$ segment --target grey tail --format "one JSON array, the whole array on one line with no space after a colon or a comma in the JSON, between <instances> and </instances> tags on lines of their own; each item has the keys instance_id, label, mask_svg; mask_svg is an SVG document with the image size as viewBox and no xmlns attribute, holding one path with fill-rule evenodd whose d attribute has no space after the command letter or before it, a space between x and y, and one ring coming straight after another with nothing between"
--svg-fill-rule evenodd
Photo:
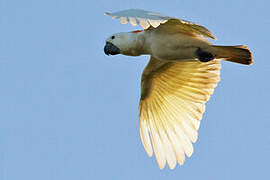
<instances>
[{"instance_id":1,"label":"grey tail","mask_svg":"<svg viewBox=\"0 0 270 180\"><path fill-rule=\"evenodd\" d=\"M217 46L213 45L212 48L212 53L215 54L215 58L223 59L227 61L238 63L246 65L250 65L253 64L253 59L251 51L249 50L247 46L239 45L241 46Z\"/></svg>"}]
</instances>

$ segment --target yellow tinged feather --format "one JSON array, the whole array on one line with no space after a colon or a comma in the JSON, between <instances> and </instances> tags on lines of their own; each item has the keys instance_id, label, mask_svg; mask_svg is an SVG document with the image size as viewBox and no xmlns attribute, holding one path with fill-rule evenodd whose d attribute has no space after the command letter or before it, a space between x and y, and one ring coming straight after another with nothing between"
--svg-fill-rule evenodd
<instances>
[{"instance_id":1,"label":"yellow tinged feather","mask_svg":"<svg viewBox=\"0 0 270 180\"><path fill-rule=\"evenodd\" d=\"M214 35L206 28L200 25L193 23L184 20L171 17L162 15L158 13L152 12L136 9L127 9L129 10L120 11L112 13L105 13L105 15L108 15L117 18L128 18L126 17L133 18L141 23L139 24L145 29L146 29L150 27L144 24L146 23L142 23L141 24L142 20L149 21L150 24L155 28L164 29L168 31L176 32L180 32L193 36L197 37L200 36L207 38L211 38L215 40L216 39ZM132 21L129 22L132 23Z\"/></svg>"},{"instance_id":2,"label":"yellow tinged feather","mask_svg":"<svg viewBox=\"0 0 270 180\"><path fill-rule=\"evenodd\" d=\"M140 130L141 140L146 151L148 155L149 156L151 157L153 153L150 139L148 131L148 126L147 128L146 122L140 121Z\"/></svg>"},{"instance_id":3,"label":"yellow tinged feather","mask_svg":"<svg viewBox=\"0 0 270 180\"><path fill-rule=\"evenodd\" d=\"M167 103L165 109L166 107L167 113L165 114L166 113L162 113L167 116L171 116L170 122L171 121L173 121L173 123L178 123L181 128L185 131L187 131L186 133L190 132L189 136L194 137L195 137L197 132L194 130L196 130L191 121L189 121L190 117L185 111L181 111L181 112L176 109L176 107L182 108L180 107L182 106L177 106L177 104L172 102L174 101L173 100L169 100L169 101L173 103ZM185 126L184 123L188 124L190 127L183 127ZM191 131L190 128L191 127L193 127L194 131ZM165 99L163 99L164 102L168 101ZM169 98L168 96L167 98Z\"/></svg>"},{"instance_id":4,"label":"yellow tinged feather","mask_svg":"<svg viewBox=\"0 0 270 180\"><path fill-rule=\"evenodd\" d=\"M156 158L158 165L161 168L159 169L163 169L165 167L166 163L166 159L163 145L162 144L160 138L160 133L159 131L160 129L158 125L154 119L153 120L152 112L154 111L153 108L152 104L151 104L148 110L149 122L150 128L150 132L152 140L152 142Z\"/></svg>"},{"instance_id":5,"label":"yellow tinged feather","mask_svg":"<svg viewBox=\"0 0 270 180\"><path fill-rule=\"evenodd\" d=\"M205 110L205 104L210 97L220 79L220 63L218 59L207 63L202 63L197 61L187 62L169 62L165 63L155 59L152 57L143 74L142 91L143 95L140 104L140 132L143 146L150 157L154 151L158 164L161 169L164 168L167 162L170 169L174 168L177 161L181 166L185 160L185 153L189 158L193 152L193 147L192 143L196 142L198 135L197 131L200 125L200 121Z\"/></svg>"},{"instance_id":6,"label":"yellow tinged feather","mask_svg":"<svg viewBox=\"0 0 270 180\"><path fill-rule=\"evenodd\" d=\"M180 136L180 138L182 140L179 140L179 137L178 140L179 141L181 141L185 142L180 144L187 144L186 147L185 147L182 149L186 151L187 154L189 152L191 147L189 146L191 145L189 141L188 140L187 136L183 133L181 138ZM172 111L170 117L171 116L173 117L169 120L167 120L167 124L171 124L173 130L175 127L174 128L175 124L179 122L176 117ZM164 116L168 115L169 117L169 114L168 113L164 113ZM170 122L173 120L175 120L175 122ZM181 126L181 122L180 124L177 125ZM181 132L183 131L183 128L180 129L182 129ZM164 107L165 108L168 110L168 108ZM171 107L169 108L172 110ZM184 161L184 159L181 160ZM178 134L180 133L179 131Z\"/></svg>"},{"instance_id":7,"label":"yellow tinged feather","mask_svg":"<svg viewBox=\"0 0 270 180\"><path fill-rule=\"evenodd\" d=\"M185 158L184 150L180 143L178 142L180 142L174 131L174 129L173 131L172 129L168 132L172 140L171 141L172 144L174 149L177 161L181 166L184 162Z\"/></svg>"},{"instance_id":8,"label":"yellow tinged feather","mask_svg":"<svg viewBox=\"0 0 270 180\"><path fill-rule=\"evenodd\" d=\"M192 157L191 156L193 153L193 148L192 144L188 138L184 133L181 128L180 128L176 125L175 124L175 128L176 134L177 134L180 141L183 145L185 153L188 157Z\"/></svg>"},{"instance_id":9,"label":"yellow tinged feather","mask_svg":"<svg viewBox=\"0 0 270 180\"><path fill-rule=\"evenodd\" d=\"M128 19L131 25L133 26L137 26L137 20L136 19L132 17L128 17Z\"/></svg>"},{"instance_id":10,"label":"yellow tinged feather","mask_svg":"<svg viewBox=\"0 0 270 180\"><path fill-rule=\"evenodd\" d=\"M167 161L168 164L171 170L172 169L176 166L176 159L174 151L172 147L169 139L168 138L168 137L164 131L161 131L161 138L163 145L165 153L165 154Z\"/></svg>"},{"instance_id":11,"label":"yellow tinged feather","mask_svg":"<svg viewBox=\"0 0 270 180\"><path fill-rule=\"evenodd\" d=\"M174 168L176 164L176 160L182 163L184 162L184 153L180 145L178 142L176 135L174 133L173 128L174 130L173 123L169 122L174 118L173 114L169 114L168 110L165 106L161 106L162 103L158 102L156 104L158 105L160 110L161 110L159 114L158 113L158 118L160 118L160 122L162 122L164 130L165 133L166 131L167 138L166 136L162 139L165 141L163 141L167 148L168 149L167 160L170 168L172 169ZM155 99L158 101L161 99L157 98ZM171 158L170 154L173 155ZM165 139L168 138L167 140ZM171 143L166 143L169 142ZM173 150L174 152L171 151Z\"/></svg>"},{"instance_id":12,"label":"yellow tinged feather","mask_svg":"<svg viewBox=\"0 0 270 180\"><path fill-rule=\"evenodd\" d=\"M163 145L165 154L168 164L170 168L175 167L176 162L176 158L175 157L169 140L167 136L167 130L170 128L167 125L165 119L167 118L159 116L162 115L161 111L156 111L155 114L155 116L153 117L160 128L159 133L160 131L160 138ZM157 104L155 100L153 100L153 104L155 108L156 109L160 109L159 105Z\"/></svg>"},{"instance_id":13,"label":"yellow tinged feather","mask_svg":"<svg viewBox=\"0 0 270 180\"><path fill-rule=\"evenodd\" d=\"M160 20L150 20L149 18L148 22L155 28L159 26L160 24Z\"/></svg>"},{"instance_id":14,"label":"yellow tinged feather","mask_svg":"<svg viewBox=\"0 0 270 180\"><path fill-rule=\"evenodd\" d=\"M185 113L186 115L186 111L184 110L183 110L178 113L182 115L180 117L178 114L178 118L176 115L175 123L179 122L178 123L179 127L181 127L181 128L189 138L192 141L196 141L197 137L197 132L195 128L191 128L192 126L191 122L187 123L188 119L186 119L187 117L185 119L183 118L182 118ZM171 113L175 112L179 112L175 109L176 105L175 107L170 106L171 112ZM172 103L172 105L175 105L175 103ZM180 108L184 106L178 106ZM171 101L173 101L172 99Z\"/></svg>"},{"instance_id":15,"label":"yellow tinged feather","mask_svg":"<svg viewBox=\"0 0 270 180\"><path fill-rule=\"evenodd\" d=\"M189 81L188 81L180 77L175 76L171 76L167 74L162 74L162 77L171 79L172 82L170 83L174 83L178 85L179 87L181 84L194 88L196 88L207 89L215 87L211 84L208 84L204 82L199 81L195 82L191 80Z\"/></svg>"},{"instance_id":16,"label":"yellow tinged feather","mask_svg":"<svg viewBox=\"0 0 270 180\"><path fill-rule=\"evenodd\" d=\"M152 140L154 150L157 162L158 165L160 169L163 169L164 168L166 164L166 160L165 155L163 151L163 147L160 141L160 138L159 138L157 133L152 126L151 128L150 126L150 132Z\"/></svg>"},{"instance_id":17,"label":"yellow tinged feather","mask_svg":"<svg viewBox=\"0 0 270 180\"><path fill-rule=\"evenodd\" d=\"M202 95L190 92L185 90L186 89L181 89L177 91L171 87L170 86L162 87L166 85L162 84L164 83L160 83L160 91L167 92L167 94L175 94L176 96L181 97L185 99L192 100L190 101L198 102L207 101L207 97L204 95Z\"/></svg>"}]
</instances>

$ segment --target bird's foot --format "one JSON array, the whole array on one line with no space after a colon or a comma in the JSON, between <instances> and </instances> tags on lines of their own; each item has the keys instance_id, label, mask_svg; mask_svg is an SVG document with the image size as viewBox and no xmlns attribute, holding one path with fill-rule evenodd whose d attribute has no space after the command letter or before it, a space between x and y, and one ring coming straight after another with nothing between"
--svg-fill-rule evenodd
<instances>
[{"instance_id":1,"label":"bird's foot","mask_svg":"<svg viewBox=\"0 0 270 180\"><path fill-rule=\"evenodd\" d=\"M215 57L214 55L208 52L203 50L200 48L198 48L195 53L196 53L196 54L198 58L201 62L208 62L214 59Z\"/></svg>"}]
</instances>

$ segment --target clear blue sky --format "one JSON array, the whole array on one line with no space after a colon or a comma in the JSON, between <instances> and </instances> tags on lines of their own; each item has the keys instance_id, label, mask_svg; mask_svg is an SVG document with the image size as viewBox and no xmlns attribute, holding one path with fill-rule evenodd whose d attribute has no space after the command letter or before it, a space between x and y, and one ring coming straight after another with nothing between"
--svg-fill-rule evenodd
<instances>
[{"instance_id":1,"label":"clear blue sky","mask_svg":"<svg viewBox=\"0 0 270 180\"><path fill-rule=\"evenodd\" d=\"M123 180L166 179L174 180L213 179L223 180L236 179L255 180L269 180L270 124L269 104L270 100L270 78L269 40L270 25L269 0L246 0L206 1L174 0L170 1L108 0L0 0L0 180L75 180L108 179ZM130 8L140 8L186 19L204 25L211 30L218 39L217 44L230 45L246 44L253 51L255 63L252 67L223 62L221 81L207 106L199 132L199 140L194 144L195 151L193 155L183 166L171 171L166 167L163 171L159 170L154 158L148 158L141 144L138 129L138 107L140 92L140 75L149 57L145 56L133 58L120 55L108 58L103 52L104 41L111 33L134 30L139 27L124 25L103 15L107 11L111 12Z\"/></svg>"}]
</instances>

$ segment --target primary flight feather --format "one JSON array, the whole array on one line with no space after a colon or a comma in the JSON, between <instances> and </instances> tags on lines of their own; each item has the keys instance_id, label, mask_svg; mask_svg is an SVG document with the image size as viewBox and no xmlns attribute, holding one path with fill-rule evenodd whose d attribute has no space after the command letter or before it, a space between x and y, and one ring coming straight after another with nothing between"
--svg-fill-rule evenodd
<instances>
[{"instance_id":1,"label":"primary flight feather","mask_svg":"<svg viewBox=\"0 0 270 180\"><path fill-rule=\"evenodd\" d=\"M143 72L141 82L141 95L139 112L140 116L140 134L143 146L150 157L154 151L158 165L162 170L168 162L169 168L173 169L177 163L183 164L186 156L190 157L193 152L193 143L197 141L200 121L205 110L205 104L209 99L215 88L220 80L220 59L247 65L253 64L252 54L246 46L219 46L213 45L204 38L210 38L215 39L214 35L205 27L187 21L147 11L134 9L130 9L113 13L105 13L113 18L120 19L120 22L124 24L129 23L135 26L139 24L144 30L116 33L107 38L104 50L105 54L110 55L122 54L129 56L137 56L145 54L150 55L150 60Z\"/></svg>"}]
</instances>

